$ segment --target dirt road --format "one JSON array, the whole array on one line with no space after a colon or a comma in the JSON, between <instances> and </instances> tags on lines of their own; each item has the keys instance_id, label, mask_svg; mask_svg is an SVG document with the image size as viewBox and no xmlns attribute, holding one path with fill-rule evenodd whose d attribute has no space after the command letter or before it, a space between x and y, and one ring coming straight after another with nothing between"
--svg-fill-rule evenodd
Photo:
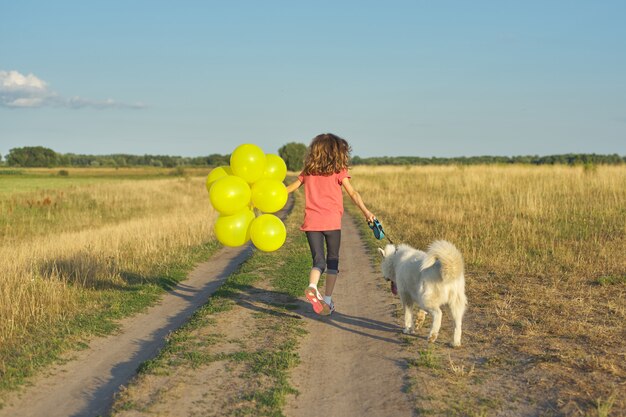
<instances>
[{"instance_id":1,"label":"dirt road","mask_svg":"<svg viewBox=\"0 0 626 417\"><path fill-rule=\"evenodd\" d=\"M412 416L412 407L406 392L405 364L398 334L400 330L392 318L393 307L391 297L383 287L381 275L372 269L370 256L360 238L353 219L346 214L343 219L339 278L333 294L336 310L330 318L315 316L307 305L303 313L308 319L308 337L302 341L300 352L301 362L292 374L291 381L300 394L290 399L285 410L287 416L299 417L318 416Z\"/></svg>"}]
</instances>

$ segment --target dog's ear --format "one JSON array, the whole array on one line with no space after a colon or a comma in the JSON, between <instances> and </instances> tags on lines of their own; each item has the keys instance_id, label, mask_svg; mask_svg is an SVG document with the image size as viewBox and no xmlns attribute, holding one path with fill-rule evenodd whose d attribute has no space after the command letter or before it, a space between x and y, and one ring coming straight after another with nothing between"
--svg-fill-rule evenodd
<instances>
[{"instance_id":1,"label":"dog's ear","mask_svg":"<svg viewBox=\"0 0 626 417\"><path fill-rule=\"evenodd\" d=\"M377 248L379 252L384 259L385 256L385 251L383 249L379 248Z\"/></svg>"}]
</instances>

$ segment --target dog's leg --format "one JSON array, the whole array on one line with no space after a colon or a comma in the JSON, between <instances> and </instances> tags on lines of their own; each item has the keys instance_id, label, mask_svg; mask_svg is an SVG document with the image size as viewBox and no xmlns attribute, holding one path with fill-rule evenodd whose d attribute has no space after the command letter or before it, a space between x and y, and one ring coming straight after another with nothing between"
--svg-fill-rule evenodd
<instances>
[{"instance_id":1,"label":"dog's leg","mask_svg":"<svg viewBox=\"0 0 626 417\"><path fill-rule=\"evenodd\" d=\"M460 295L454 302L449 305L450 309L451 315L454 321L454 334L453 339L452 346L456 347L461 345L462 325L462 319L465 311L466 305L466 299L464 295Z\"/></svg>"},{"instance_id":2,"label":"dog's leg","mask_svg":"<svg viewBox=\"0 0 626 417\"><path fill-rule=\"evenodd\" d=\"M428 338L428 343L434 343L438 337L438 333L440 329L442 317L442 312L440 308L430 309L429 312L433 317L433 321L431 329Z\"/></svg>"},{"instance_id":3,"label":"dog's leg","mask_svg":"<svg viewBox=\"0 0 626 417\"><path fill-rule=\"evenodd\" d=\"M401 294L401 298L404 308L404 325L403 334L414 334L413 315L412 306L413 308L413 302L410 296L408 296Z\"/></svg>"},{"instance_id":4,"label":"dog's leg","mask_svg":"<svg viewBox=\"0 0 626 417\"><path fill-rule=\"evenodd\" d=\"M457 347L461 345L462 323L462 315L454 316L454 313L452 313L454 317L454 334L453 339L452 346Z\"/></svg>"},{"instance_id":5,"label":"dog's leg","mask_svg":"<svg viewBox=\"0 0 626 417\"><path fill-rule=\"evenodd\" d=\"M426 311L419 309L415 323L415 328L418 329L422 326L425 320L426 315Z\"/></svg>"}]
</instances>

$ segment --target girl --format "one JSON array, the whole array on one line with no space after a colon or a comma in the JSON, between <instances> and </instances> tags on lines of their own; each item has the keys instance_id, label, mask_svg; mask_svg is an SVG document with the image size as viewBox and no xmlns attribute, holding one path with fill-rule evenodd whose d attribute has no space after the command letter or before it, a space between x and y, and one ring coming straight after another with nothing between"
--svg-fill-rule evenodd
<instances>
[{"instance_id":1,"label":"girl","mask_svg":"<svg viewBox=\"0 0 626 417\"><path fill-rule=\"evenodd\" d=\"M367 209L360 196L350 184L347 168L351 149L347 141L333 134L327 133L316 136L308 147L303 170L296 180L287 187L289 194L305 184L305 211L304 220L301 230L305 231L312 255L313 263L309 278L309 284L304 294L317 314L328 315L335 311L332 295L337 277L341 234L341 221L343 213L343 199L341 187L344 188L354 203L362 212L368 222L374 220L375 216ZM318 291L317 285L323 272L327 273L324 298ZM324 250L324 241L326 245L326 257Z\"/></svg>"}]
</instances>

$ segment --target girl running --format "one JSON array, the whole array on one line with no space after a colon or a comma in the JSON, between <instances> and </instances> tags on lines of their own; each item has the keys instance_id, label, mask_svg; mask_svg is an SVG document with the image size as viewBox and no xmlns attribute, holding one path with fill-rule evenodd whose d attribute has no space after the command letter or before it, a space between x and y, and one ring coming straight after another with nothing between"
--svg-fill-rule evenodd
<instances>
[{"instance_id":1,"label":"girl running","mask_svg":"<svg viewBox=\"0 0 626 417\"><path fill-rule=\"evenodd\" d=\"M312 256L313 264L309 277L309 284L304 293L316 313L322 315L329 315L335 310L332 295L339 270L339 252L341 237L341 221L344 209L342 190L342 186L353 202L361 211L369 223L376 218L367 208L349 180L348 165L351 149L347 141L333 134L327 133L316 136L308 147L303 170L295 181L286 188L290 194L304 184L305 191L305 206L304 221L301 228L306 234ZM316 287L323 272L327 274L325 282L325 296L321 295Z\"/></svg>"}]
</instances>

